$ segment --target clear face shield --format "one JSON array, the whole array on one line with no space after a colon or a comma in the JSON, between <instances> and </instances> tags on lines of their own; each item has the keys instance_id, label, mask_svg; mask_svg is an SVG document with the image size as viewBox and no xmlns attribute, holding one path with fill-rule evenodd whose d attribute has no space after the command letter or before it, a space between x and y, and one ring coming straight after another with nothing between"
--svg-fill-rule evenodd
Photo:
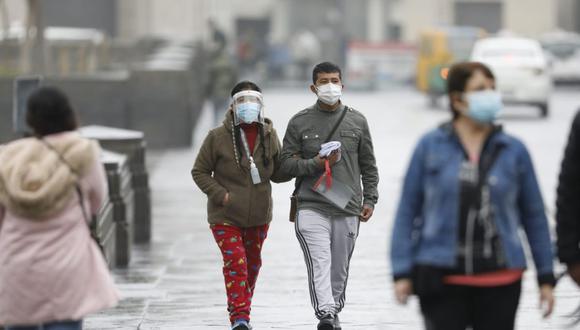
<instances>
[{"instance_id":1,"label":"clear face shield","mask_svg":"<svg viewBox=\"0 0 580 330\"><path fill-rule=\"evenodd\" d=\"M264 124L264 107L262 94L259 92L251 90L237 92L232 98L232 105L234 116L234 123L236 126L242 123L250 124L255 122Z\"/></svg>"}]
</instances>

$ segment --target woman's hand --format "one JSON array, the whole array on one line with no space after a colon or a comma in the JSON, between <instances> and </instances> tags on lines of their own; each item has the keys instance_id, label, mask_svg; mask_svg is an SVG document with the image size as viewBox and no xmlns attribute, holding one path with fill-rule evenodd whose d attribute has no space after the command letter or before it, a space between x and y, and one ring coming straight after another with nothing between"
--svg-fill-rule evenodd
<instances>
[{"instance_id":1,"label":"woman's hand","mask_svg":"<svg viewBox=\"0 0 580 330\"><path fill-rule=\"evenodd\" d=\"M410 295L411 295L413 291L412 282L410 279L400 279L395 282L394 286L395 296L398 303L402 304L406 304Z\"/></svg>"},{"instance_id":2,"label":"woman's hand","mask_svg":"<svg viewBox=\"0 0 580 330\"><path fill-rule=\"evenodd\" d=\"M225 206L229 203L230 199L230 197L229 192L227 192L224 197L223 202L222 200L222 205Z\"/></svg>"},{"instance_id":3,"label":"woman's hand","mask_svg":"<svg viewBox=\"0 0 580 330\"><path fill-rule=\"evenodd\" d=\"M542 310L542 314L544 318L549 317L552 313L554 308L555 302L553 291L554 289L552 285L548 284L545 284L540 286L540 307Z\"/></svg>"},{"instance_id":4,"label":"woman's hand","mask_svg":"<svg viewBox=\"0 0 580 330\"><path fill-rule=\"evenodd\" d=\"M568 273L575 283L580 286L580 263L572 263L567 265L567 269ZM1 210L0 212L1 214Z\"/></svg>"}]
</instances>

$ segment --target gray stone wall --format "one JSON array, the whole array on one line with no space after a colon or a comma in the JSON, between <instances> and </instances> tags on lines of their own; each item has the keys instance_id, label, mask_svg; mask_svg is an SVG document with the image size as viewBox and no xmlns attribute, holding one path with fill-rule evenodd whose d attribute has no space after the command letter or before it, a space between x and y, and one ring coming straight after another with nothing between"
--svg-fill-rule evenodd
<instances>
[{"instance_id":1,"label":"gray stone wall","mask_svg":"<svg viewBox=\"0 0 580 330\"><path fill-rule=\"evenodd\" d=\"M117 35L117 0L51 0L42 2L42 11L44 22L46 26L76 27L85 28L94 28L105 31L108 35L113 37Z\"/></svg>"},{"instance_id":2,"label":"gray stone wall","mask_svg":"<svg viewBox=\"0 0 580 330\"><path fill-rule=\"evenodd\" d=\"M149 148L185 147L191 145L191 136L203 102L201 92L201 82L194 73L196 71L165 71L143 70L125 74L120 74L85 77L45 78L43 84L59 87L68 95L73 106L79 114L82 125L99 125L143 131ZM0 143L6 142L13 138L12 129L12 110L13 78L0 78Z\"/></svg>"}]
</instances>

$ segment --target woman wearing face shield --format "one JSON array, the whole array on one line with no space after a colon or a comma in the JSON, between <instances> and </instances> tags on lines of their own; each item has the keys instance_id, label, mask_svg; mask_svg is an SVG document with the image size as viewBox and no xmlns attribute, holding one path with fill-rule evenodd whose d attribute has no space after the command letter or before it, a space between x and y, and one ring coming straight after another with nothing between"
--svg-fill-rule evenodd
<instances>
[{"instance_id":1,"label":"woman wearing face shield","mask_svg":"<svg viewBox=\"0 0 580 330\"><path fill-rule=\"evenodd\" d=\"M459 63L451 68L448 78L448 92L453 119L423 136L414 151L404 182L392 235L391 258L396 299L403 304L414 292L419 298L426 329L463 330L467 328L496 330L513 329L521 290L521 283L526 264L523 242L519 232L521 228L525 232L535 265L544 318L551 314L554 305L553 290L555 283L553 272L552 247L542 198L529 153L522 142L505 132L494 121L502 107L501 96L495 90L495 78L489 68L481 63Z\"/></svg>"},{"instance_id":2,"label":"woman wearing face shield","mask_svg":"<svg viewBox=\"0 0 580 330\"><path fill-rule=\"evenodd\" d=\"M208 220L210 228L223 256L223 271L226 287L228 307L232 329L239 330L250 329L250 313L252 298L261 264L261 250L268 231L269 224L272 219L271 182L284 182L290 179L279 174L279 156L281 149L279 139L271 121L264 117L264 105L260 87L249 81L244 81L237 84L231 92L231 105L221 126L210 131L202 145L191 173L196 184L208 197Z\"/></svg>"}]
</instances>

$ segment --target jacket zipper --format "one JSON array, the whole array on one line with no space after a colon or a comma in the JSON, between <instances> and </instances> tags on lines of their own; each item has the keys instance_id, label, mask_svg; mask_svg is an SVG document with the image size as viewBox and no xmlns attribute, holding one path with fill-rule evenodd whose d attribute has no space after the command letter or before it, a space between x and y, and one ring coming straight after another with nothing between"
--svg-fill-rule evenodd
<instances>
[{"instance_id":1,"label":"jacket zipper","mask_svg":"<svg viewBox=\"0 0 580 330\"><path fill-rule=\"evenodd\" d=\"M253 205L254 197L255 191L254 193L255 187L255 186L251 178L251 174L248 170L246 177L247 175L247 180L249 180L250 186L250 200L248 204L248 210L246 220L247 218L247 225L250 225L251 221ZM256 153L256 149L257 151L259 146L260 142L259 133L254 144L254 147L252 151L252 157L254 157L254 161L257 167L257 160L254 156Z\"/></svg>"},{"instance_id":2,"label":"jacket zipper","mask_svg":"<svg viewBox=\"0 0 580 330\"><path fill-rule=\"evenodd\" d=\"M489 218L491 213L490 207L491 207L489 199L490 199L490 193L488 189L482 187L482 197L480 214L480 218L483 223L485 229L484 246L484 257L489 259L492 255L492 239L494 234L493 230L493 226L490 222L494 220Z\"/></svg>"},{"instance_id":3,"label":"jacket zipper","mask_svg":"<svg viewBox=\"0 0 580 330\"><path fill-rule=\"evenodd\" d=\"M250 200L248 204L249 206L247 214L247 225L249 225L251 221L251 218L253 206L252 204L254 199L254 185L250 178L249 178L251 186L250 193Z\"/></svg>"},{"instance_id":4,"label":"jacket zipper","mask_svg":"<svg viewBox=\"0 0 580 330\"><path fill-rule=\"evenodd\" d=\"M478 210L469 209L468 218L466 232L465 257L465 270L467 275L472 275L474 271L474 259L473 244L475 232L475 222L477 219L477 213L480 211ZM480 152L480 156L478 164L478 169L479 175L482 175L479 171L481 169L483 156L495 133L494 130L486 139L484 143ZM455 135L457 142L466 159L469 159L469 155L467 151L463 145L458 135Z\"/></svg>"},{"instance_id":5,"label":"jacket zipper","mask_svg":"<svg viewBox=\"0 0 580 330\"><path fill-rule=\"evenodd\" d=\"M250 200L248 204L249 208L248 207L247 218L247 225L250 225L252 213L253 206L252 203L254 199L255 191L255 186L252 181L251 176L249 171L244 170L244 171L246 175L248 181L249 179L250 187ZM252 157L254 157L254 163L255 161L257 167L258 160L253 156L257 153L256 152L261 145L261 143L266 141L261 141L261 140L258 135L252 151ZM264 180L265 179L261 176L264 174L260 174L262 180ZM269 135L263 134L265 135L264 140ZM269 214L269 210L270 206L268 206L268 212ZM263 157L267 157L267 155L263 155Z\"/></svg>"}]
</instances>

